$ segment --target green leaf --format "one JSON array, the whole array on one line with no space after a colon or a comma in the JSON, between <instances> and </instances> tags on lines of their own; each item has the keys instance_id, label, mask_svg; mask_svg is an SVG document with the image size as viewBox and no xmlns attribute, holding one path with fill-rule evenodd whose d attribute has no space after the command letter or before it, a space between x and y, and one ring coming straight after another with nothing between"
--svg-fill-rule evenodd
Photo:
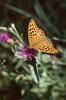
<instances>
[{"instance_id":1,"label":"green leaf","mask_svg":"<svg viewBox=\"0 0 66 100\"><path fill-rule=\"evenodd\" d=\"M34 80L38 85L39 82L39 75L37 66L35 66L29 65L31 72L32 76Z\"/></svg>"},{"instance_id":2,"label":"green leaf","mask_svg":"<svg viewBox=\"0 0 66 100\"><path fill-rule=\"evenodd\" d=\"M53 37L53 40L61 42L66 42L66 39L62 38L62 39L55 37Z\"/></svg>"},{"instance_id":3,"label":"green leaf","mask_svg":"<svg viewBox=\"0 0 66 100\"><path fill-rule=\"evenodd\" d=\"M0 25L0 30L7 31L7 28L5 27L1 27Z\"/></svg>"},{"instance_id":4,"label":"green leaf","mask_svg":"<svg viewBox=\"0 0 66 100\"><path fill-rule=\"evenodd\" d=\"M16 7L10 6L12 5L4 4L3 4L5 7L11 10L23 15L30 18L31 17L33 16L29 13L28 13L25 11Z\"/></svg>"},{"instance_id":5,"label":"green leaf","mask_svg":"<svg viewBox=\"0 0 66 100\"><path fill-rule=\"evenodd\" d=\"M19 69L21 66L23 70L26 71L27 74L29 74L29 69L27 64L21 60L16 64L15 69Z\"/></svg>"}]
</instances>

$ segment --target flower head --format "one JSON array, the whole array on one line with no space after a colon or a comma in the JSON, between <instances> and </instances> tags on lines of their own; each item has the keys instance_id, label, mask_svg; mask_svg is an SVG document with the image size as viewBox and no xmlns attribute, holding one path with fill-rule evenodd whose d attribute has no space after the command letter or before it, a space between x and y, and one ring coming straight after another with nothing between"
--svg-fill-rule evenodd
<instances>
[{"instance_id":1,"label":"flower head","mask_svg":"<svg viewBox=\"0 0 66 100\"><path fill-rule=\"evenodd\" d=\"M9 34L5 32L1 34L0 35L0 43L6 43L9 38Z\"/></svg>"},{"instance_id":2,"label":"flower head","mask_svg":"<svg viewBox=\"0 0 66 100\"><path fill-rule=\"evenodd\" d=\"M26 60L29 61L27 60L31 61L32 59L36 54L36 50L28 48L25 44L20 44L19 49L18 53L17 51L15 55L24 60L25 62Z\"/></svg>"}]
</instances>

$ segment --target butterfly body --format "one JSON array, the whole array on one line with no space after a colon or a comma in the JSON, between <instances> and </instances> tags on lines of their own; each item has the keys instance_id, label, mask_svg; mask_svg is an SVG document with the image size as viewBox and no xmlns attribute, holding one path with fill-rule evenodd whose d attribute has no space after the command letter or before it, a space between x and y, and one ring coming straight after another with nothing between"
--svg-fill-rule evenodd
<instances>
[{"instance_id":1,"label":"butterfly body","mask_svg":"<svg viewBox=\"0 0 66 100\"><path fill-rule=\"evenodd\" d=\"M37 25L33 19L31 19L28 26L28 37L30 46L29 47L41 52L55 54L53 53L57 53L60 52L56 49L54 47L51 41L50 42L48 38L47 40L47 36L46 38L44 31L43 33L43 29L42 31Z\"/></svg>"}]
</instances>

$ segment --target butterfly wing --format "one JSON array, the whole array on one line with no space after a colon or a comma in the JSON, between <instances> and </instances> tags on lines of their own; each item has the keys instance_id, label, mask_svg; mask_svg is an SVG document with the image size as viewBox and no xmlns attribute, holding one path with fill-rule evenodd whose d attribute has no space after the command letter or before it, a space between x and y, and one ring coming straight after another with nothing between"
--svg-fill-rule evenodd
<instances>
[{"instance_id":1,"label":"butterfly wing","mask_svg":"<svg viewBox=\"0 0 66 100\"><path fill-rule=\"evenodd\" d=\"M49 41L46 37L44 32L39 28L38 27L33 19L31 19L29 23L28 30L28 37L30 46L29 47L37 50L38 51L44 52L47 53L57 53L60 52L56 49L54 47L51 41Z\"/></svg>"},{"instance_id":2,"label":"butterfly wing","mask_svg":"<svg viewBox=\"0 0 66 100\"><path fill-rule=\"evenodd\" d=\"M57 53L60 52L56 49L54 47L51 41L50 41L45 38L44 37L44 41L43 39L40 43L39 42L37 46L37 44L30 47L35 49L36 49L36 50L41 52L55 54L53 53Z\"/></svg>"},{"instance_id":3,"label":"butterfly wing","mask_svg":"<svg viewBox=\"0 0 66 100\"><path fill-rule=\"evenodd\" d=\"M34 45L40 41L44 38L44 32L39 28L37 26L34 20L32 19L31 19L28 26L28 37L30 46Z\"/></svg>"}]
</instances>

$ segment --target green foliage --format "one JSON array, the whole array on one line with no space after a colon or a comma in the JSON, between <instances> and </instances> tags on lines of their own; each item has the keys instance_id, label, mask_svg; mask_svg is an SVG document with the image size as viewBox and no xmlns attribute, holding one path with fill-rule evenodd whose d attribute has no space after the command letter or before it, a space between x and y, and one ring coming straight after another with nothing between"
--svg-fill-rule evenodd
<instances>
[{"instance_id":1,"label":"green foliage","mask_svg":"<svg viewBox=\"0 0 66 100\"><path fill-rule=\"evenodd\" d=\"M56 55L50 55L39 53L36 58L37 64L39 66L32 66L33 64L30 65L30 64L17 59L18 58L13 58L13 53L10 49L10 46L8 45L1 45L0 43L0 100L66 100L66 47L66 29L65 27L61 27L58 22L59 22L59 20L62 15L59 15L59 13L63 8L65 11L66 7L66 1L62 0L55 1L51 0L45 0L41 2L42 1L36 0L32 1L30 0L13 0L15 1L15 4L13 1L9 0L1 0L0 3L1 6L5 13L3 19L0 19L1 21L0 26L9 26L9 24L11 21L15 22L16 26L20 33L23 33L24 39L27 45L28 43L26 35L27 33L26 25L28 27L27 21L29 20L27 19L33 18L37 23L45 32L50 39L54 42L56 46L61 52L60 54ZM55 3L58 2L59 4L58 10L53 8L53 4ZM21 3L22 1L26 3L27 7L28 8L24 8L24 4ZM12 34L11 34L15 40L16 35ZM17 34L17 38L21 40ZM29 1L29 3L27 6L27 2ZM31 75L30 73L32 73L32 77ZM63 23L65 20L64 18ZM33 80L34 78L35 82ZM2 15L2 10L1 13ZM3 28L6 30L4 27ZM1 34L1 30L0 32ZM38 67L38 71L37 69ZM39 75L38 73L39 71ZM17 1L17 4L16 2ZM60 23L61 25L61 22ZM36 84L37 83L39 84Z\"/></svg>"}]
</instances>

